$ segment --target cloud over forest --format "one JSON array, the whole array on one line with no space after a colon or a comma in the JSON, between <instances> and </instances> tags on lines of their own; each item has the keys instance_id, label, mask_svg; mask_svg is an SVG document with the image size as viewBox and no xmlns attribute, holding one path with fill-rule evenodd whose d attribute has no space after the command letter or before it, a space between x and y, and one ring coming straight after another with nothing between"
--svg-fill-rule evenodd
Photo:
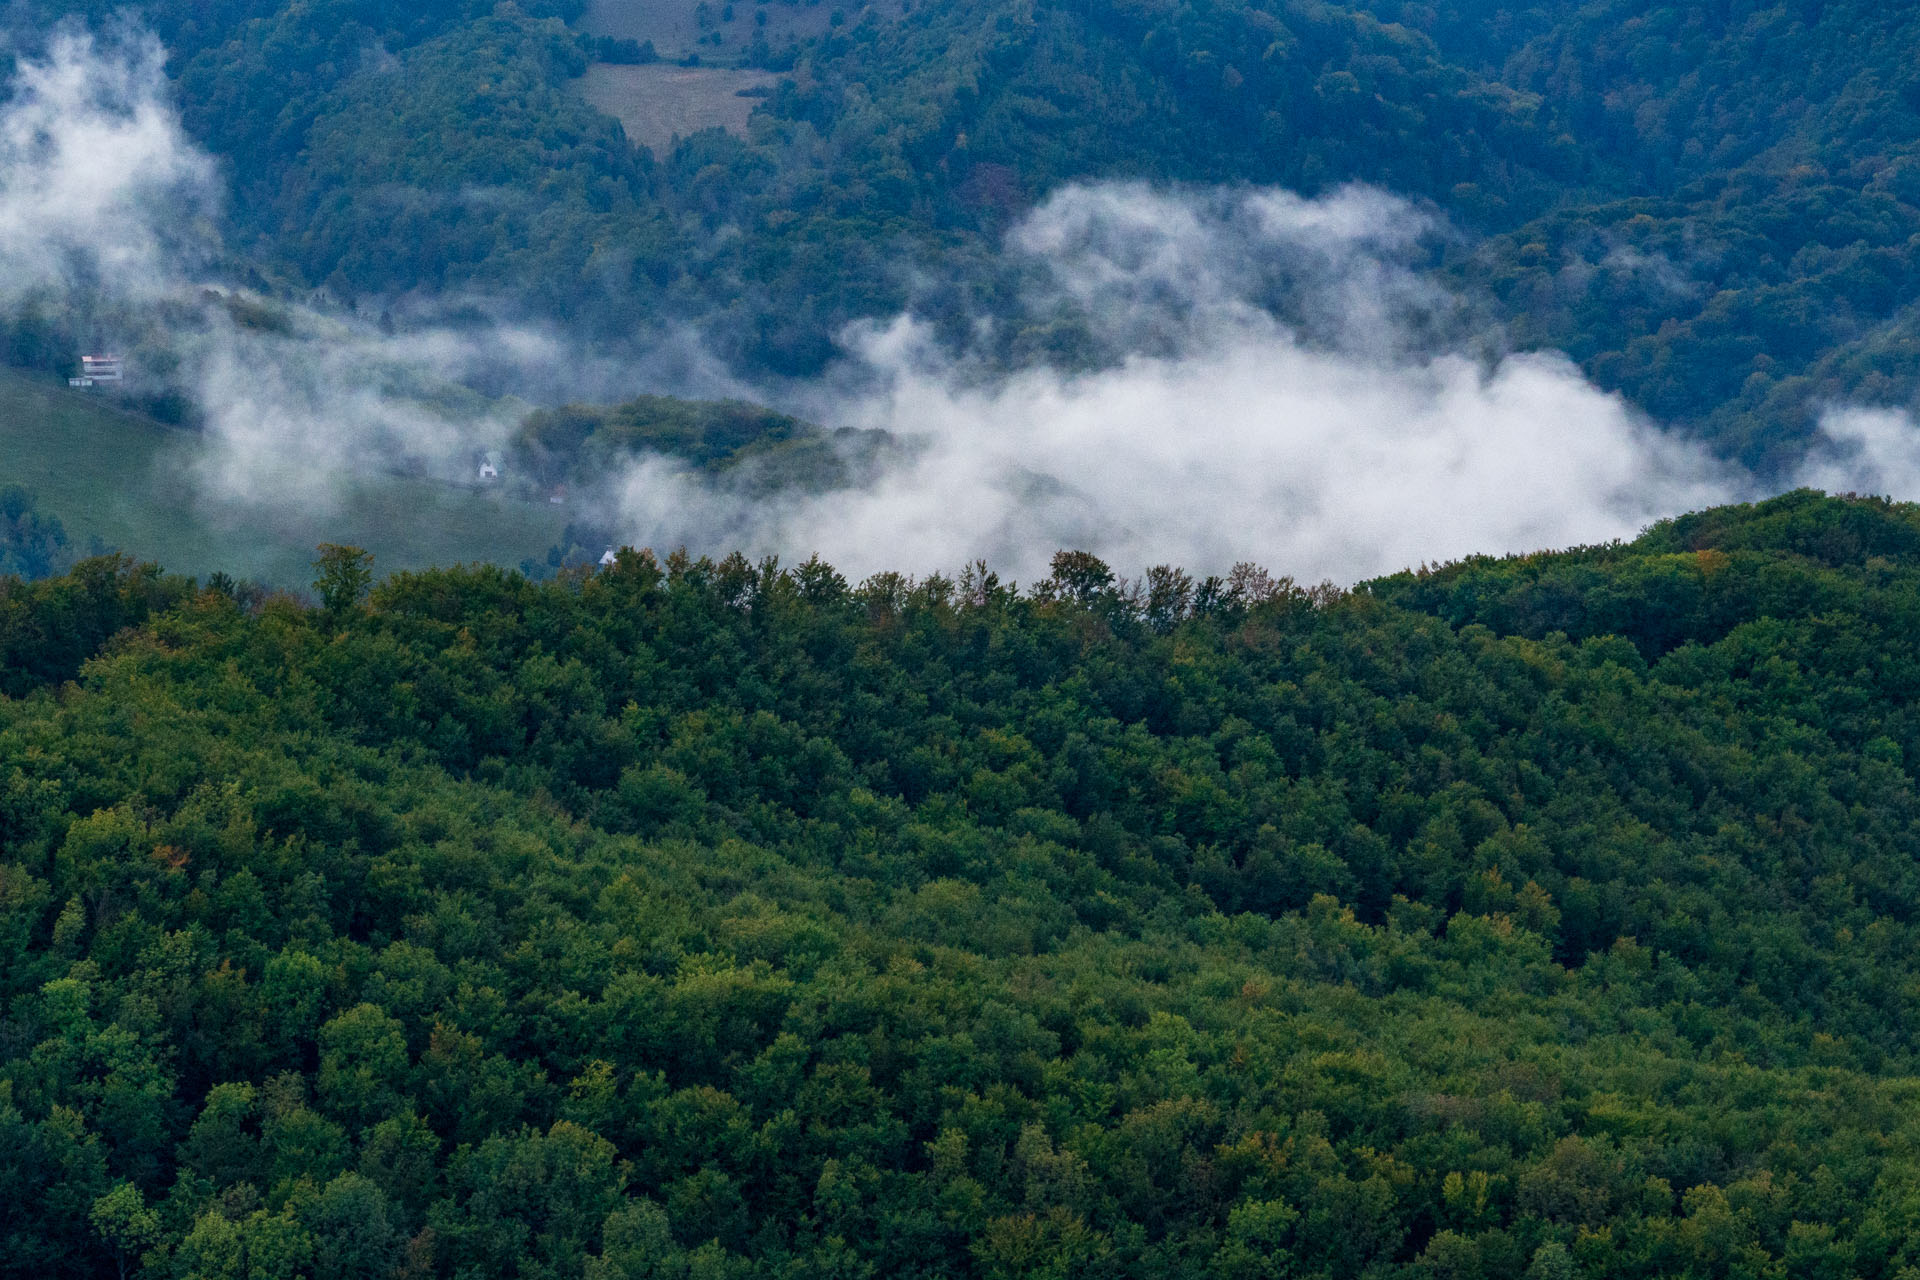
<instances>
[{"instance_id":1,"label":"cloud over forest","mask_svg":"<svg viewBox=\"0 0 1920 1280\"><path fill-rule=\"evenodd\" d=\"M1008 252L1028 258L1050 299L1089 325L1105 346L1133 352L1092 371L1042 363L1009 373L944 353L911 315L849 335L853 359L877 390L808 406L822 420L889 431L915 443L909 459L860 492L744 498L661 459L640 464L622 486L623 531L640 541L670 544L692 532L710 544L822 555L851 569L940 568L981 557L1031 578L1056 546L1086 547L1129 569L1166 561L1215 571L1247 559L1302 577L1349 580L1428 560L1630 536L1654 519L1732 496L1742 478L1653 425L1553 352L1496 356L1435 340L1458 331L1455 302L1416 266L1435 218L1382 192L1356 187L1313 200L1278 191L1174 192L1107 183L1060 190L1009 235Z\"/></svg>"},{"instance_id":2,"label":"cloud over forest","mask_svg":"<svg viewBox=\"0 0 1920 1280\"><path fill-rule=\"evenodd\" d=\"M1508 352L1425 267L1447 226L1436 212L1361 186L1313 198L1264 189L1168 189L1100 182L1059 189L1010 230L1002 251L1029 283L1022 315L1083 335L1101 358L1031 357L1011 365L934 341L930 323L910 313L853 327L837 377L764 393L824 426L885 430L903 445L867 484L827 493L747 491L658 456L640 460L579 501L635 545L824 556L848 572L949 570L978 558L1030 580L1059 546L1090 549L1126 572L1167 561L1205 572L1252 560L1300 578L1348 581L1425 561L1628 537L1659 517L1760 492L1759 481L1649 421L1554 352ZM291 502L321 510L364 473L404 465L452 476L511 432L518 404L461 393L458 383L483 374L537 399L638 389L657 353L625 352L596 364L562 334L508 325L384 332L364 319L277 302L276 324L250 327L202 287L220 259L220 169L181 129L155 40L128 28L109 38L66 31L20 62L0 116L0 304L58 297L121 342L162 333L153 370L193 402L203 434L188 476L204 499L255 510ZM1920 434L1901 411L1837 407L1795 480L1920 498ZM698 386L752 392L684 352L701 373Z\"/></svg>"}]
</instances>

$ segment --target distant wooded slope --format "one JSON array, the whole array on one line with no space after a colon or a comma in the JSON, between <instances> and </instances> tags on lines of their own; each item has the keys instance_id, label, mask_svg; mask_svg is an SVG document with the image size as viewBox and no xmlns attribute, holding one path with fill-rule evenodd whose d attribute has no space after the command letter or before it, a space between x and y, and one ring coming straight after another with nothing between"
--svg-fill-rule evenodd
<instances>
[{"instance_id":1,"label":"distant wooded slope","mask_svg":"<svg viewBox=\"0 0 1920 1280\"><path fill-rule=\"evenodd\" d=\"M1912 309L1920 218L1920 92L1907 54L1920 40L1910 8L1864 3L1661 6L1641 0L1517 5L1108 0L992 0L881 11L857 7L784 52L756 45L724 55L782 74L746 137L705 131L665 153L637 152L569 86L588 62L568 4L497 6L450 0L400 11L374 1L161 3L147 14L174 50L178 96L191 128L229 166L238 239L290 277L346 297L476 293L567 322L603 343L690 322L739 370L790 375L818 372L845 322L908 307L956 322L1009 312L1013 289L993 260L997 236L1028 206L1067 180L1116 177L1207 183L1274 183L1310 193L1358 180L1434 203L1465 234L1443 265L1518 345L1565 348L1602 384L1763 469L1791 456L1825 402L1908 403L1920 366ZM79 7L41 2L22 29Z\"/></svg>"}]
</instances>

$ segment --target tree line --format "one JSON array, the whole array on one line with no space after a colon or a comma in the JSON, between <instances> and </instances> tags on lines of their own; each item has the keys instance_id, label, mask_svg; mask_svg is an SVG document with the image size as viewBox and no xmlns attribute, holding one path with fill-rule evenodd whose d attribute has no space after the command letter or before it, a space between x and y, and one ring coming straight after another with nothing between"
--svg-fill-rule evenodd
<instances>
[{"instance_id":1,"label":"tree line","mask_svg":"<svg viewBox=\"0 0 1920 1280\"><path fill-rule=\"evenodd\" d=\"M1920 510L1804 493L1661 524L1633 543L1443 566L1343 590L1303 587L1248 566L1214 578L1161 566L1130 582L1082 551L1023 588L988 570L849 582L828 566L621 552L612 566L533 580L488 567L374 577L356 548L324 548L312 599L193 581L111 557L0 594L0 1272L41 1276L1645 1276L1898 1276L1917 1265L1914 1108L1919 724Z\"/></svg>"}]
</instances>

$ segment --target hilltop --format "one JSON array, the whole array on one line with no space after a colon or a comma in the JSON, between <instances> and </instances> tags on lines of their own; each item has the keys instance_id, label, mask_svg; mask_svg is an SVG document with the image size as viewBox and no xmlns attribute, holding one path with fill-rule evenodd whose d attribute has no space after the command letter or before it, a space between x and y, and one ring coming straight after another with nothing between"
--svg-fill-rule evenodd
<instances>
[{"instance_id":1,"label":"hilltop","mask_svg":"<svg viewBox=\"0 0 1920 1280\"><path fill-rule=\"evenodd\" d=\"M350 562L337 561L320 608L234 598L116 560L36 584L0 583L0 1233L5 1274L257 1275L1573 1276L1899 1275L1912 1266L1919 1050L1906 1010L1920 948L1920 716L1920 509L1806 493L1663 523L1632 543L1449 565L1344 591L1303 589L1249 567L1201 581L1164 566L1129 584L1086 553L1061 553L1048 579L1017 589L980 566L957 578L844 580L830 568L624 554L611 569L539 583L483 566L392 575L359 600Z\"/></svg>"}]
</instances>

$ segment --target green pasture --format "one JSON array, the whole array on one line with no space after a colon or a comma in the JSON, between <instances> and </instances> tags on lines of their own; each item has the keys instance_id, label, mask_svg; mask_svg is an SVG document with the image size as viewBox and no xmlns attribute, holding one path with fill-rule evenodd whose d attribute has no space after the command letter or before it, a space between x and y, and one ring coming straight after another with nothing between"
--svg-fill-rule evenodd
<instances>
[{"instance_id":1,"label":"green pasture","mask_svg":"<svg viewBox=\"0 0 1920 1280\"><path fill-rule=\"evenodd\" d=\"M358 479L349 491L328 499L318 486L312 504L238 507L212 501L195 484L190 466L200 442L195 435L123 409L101 394L74 391L50 381L0 368L0 484L22 484L34 493L39 509L60 519L77 545L120 550L197 577L217 570L279 586L305 587L314 546L321 541L349 542L373 551L378 571L477 561L516 565L528 557L538 559L559 540L569 514L562 506L523 501L496 490L474 491L429 480L382 475Z\"/></svg>"}]
</instances>

